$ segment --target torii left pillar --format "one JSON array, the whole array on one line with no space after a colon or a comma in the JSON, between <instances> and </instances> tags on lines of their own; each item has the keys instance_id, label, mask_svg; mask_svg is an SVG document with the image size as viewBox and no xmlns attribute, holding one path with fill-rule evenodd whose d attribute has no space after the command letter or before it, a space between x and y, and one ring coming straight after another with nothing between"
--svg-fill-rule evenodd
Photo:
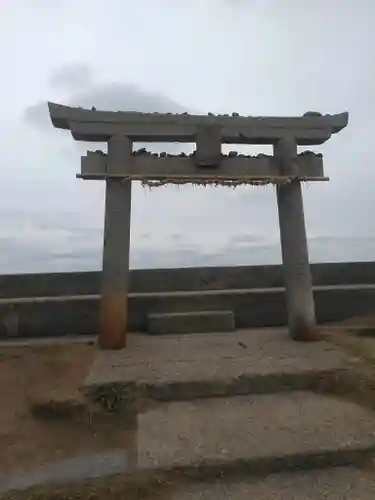
<instances>
[{"instance_id":1,"label":"torii left pillar","mask_svg":"<svg viewBox=\"0 0 375 500\"><path fill-rule=\"evenodd\" d=\"M109 176L106 180L105 209L102 278L100 313L99 347L103 349L120 349L126 347L126 340L128 320L128 297L130 277L129 270L130 235L131 213L131 180L113 177ZM132 154L132 142L128 137L119 135L110 138L108 142L108 151L107 174L119 174Z\"/></svg>"}]
</instances>

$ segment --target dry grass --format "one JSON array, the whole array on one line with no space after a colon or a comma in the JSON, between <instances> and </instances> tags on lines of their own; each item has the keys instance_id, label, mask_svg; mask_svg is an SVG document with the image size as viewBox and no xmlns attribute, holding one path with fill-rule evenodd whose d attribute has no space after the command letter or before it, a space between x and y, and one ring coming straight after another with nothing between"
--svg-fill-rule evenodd
<instances>
[{"instance_id":1,"label":"dry grass","mask_svg":"<svg viewBox=\"0 0 375 500\"><path fill-rule=\"evenodd\" d=\"M322 333L324 339L342 348L350 356L350 361L346 369L341 372L333 379L322 382L322 392L330 392L342 397L352 400L363 406L375 410L375 335L373 338L367 336L375 327L375 316L366 316L368 317L354 318L339 324L340 328L326 328Z\"/></svg>"}]
</instances>

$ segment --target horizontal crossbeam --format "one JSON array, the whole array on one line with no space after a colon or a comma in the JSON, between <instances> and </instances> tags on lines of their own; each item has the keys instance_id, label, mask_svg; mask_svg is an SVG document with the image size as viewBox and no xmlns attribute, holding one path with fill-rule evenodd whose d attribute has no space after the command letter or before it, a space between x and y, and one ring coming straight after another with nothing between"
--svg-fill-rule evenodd
<instances>
[{"instance_id":1,"label":"horizontal crossbeam","mask_svg":"<svg viewBox=\"0 0 375 500\"><path fill-rule=\"evenodd\" d=\"M54 126L61 129L70 130L75 140L104 142L114 135L127 135L132 141L151 142L195 142L198 132L202 126L213 125L220 128L221 142L226 143L249 144L273 144L286 135L294 137L297 143L303 145L321 144L328 140L332 134L339 132L348 125L348 112L332 115L323 115L319 113L311 112L299 117L249 117L234 115L203 115L173 114L146 113L123 111L115 112L90 110L65 106L53 103L48 103L50 116Z\"/></svg>"},{"instance_id":2,"label":"horizontal crossbeam","mask_svg":"<svg viewBox=\"0 0 375 500\"><path fill-rule=\"evenodd\" d=\"M207 181L211 179L254 181L264 179L283 178L287 179L288 175L283 175L280 164L273 156L261 154L257 156L234 156L222 155L220 165L214 168L199 168L194 159L194 155L172 156L160 156L156 154L146 153L134 154L130 156L121 164L109 164L107 155L101 152L90 152L85 156L81 157L81 172L78 177L85 179L130 178L137 180L146 179L152 181L167 179L185 180L187 182L196 180ZM323 169L323 156L310 152L306 152L298 155L295 161L297 177L303 180L325 180Z\"/></svg>"}]
</instances>

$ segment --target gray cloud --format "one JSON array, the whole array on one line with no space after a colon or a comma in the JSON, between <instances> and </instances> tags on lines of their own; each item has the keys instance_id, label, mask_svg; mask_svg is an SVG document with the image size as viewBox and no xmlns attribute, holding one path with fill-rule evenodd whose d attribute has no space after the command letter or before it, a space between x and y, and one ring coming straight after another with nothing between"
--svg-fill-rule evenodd
<instances>
[{"instance_id":1,"label":"gray cloud","mask_svg":"<svg viewBox=\"0 0 375 500\"><path fill-rule=\"evenodd\" d=\"M66 89L74 91L78 88L84 87L90 84L92 80L92 69L88 65L84 64L70 64L61 67L52 72L49 79L49 84L54 87Z\"/></svg>"},{"instance_id":2,"label":"gray cloud","mask_svg":"<svg viewBox=\"0 0 375 500\"><path fill-rule=\"evenodd\" d=\"M84 107L89 109L93 107L100 109L114 111L166 112L179 113L187 111L185 107L161 93L152 92L134 84L118 82L101 83L95 82L94 73L87 65L68 65L53 72L49 79L49 84L62 86L68 92L66 97L62 102L67 105ZM24 112L24 119L27 124L56 137L56 132L51 125L46 102L42 101L27 107ZM190 146L174 144L155 144L147 146L149 150L174 152L191 150ZM77 143L75 147L81 150L87 148ZM70 150L63 152L64 156L69 154ZM136 144L135 147L146 146Z\"/></svg>"},{"instance_id":3,"label":"gray cloud","mask_svg":"<svg viewBox=\"0 0 375 500\"><path fill-rule=\"evenodd\" d=\"M68 100L69 105L87 107L95 106L99 109L104 109L116 111L122 110L127 111L154 112L183 112L187 109L161 93L153 93L143 89L133 84L119 83L114 82L100 85L93 85L81 91L75 92Z\"/></svg>"},{"instance_id":4,"label":"gray cloud","mask_svg":"<svg viewBox=\"0 0 375 500\"><path fill-rule=\"evenodd\" d=\"M69 92L63 102L67 105L90 108L94 106L100 109L115 111L166 112L173 112L178 113L186 111L186 108L161 93L153 93L134 84L114 82L110 83L97 83L92 79L93 72L86 66L72 65L53 72L48 82L54 84L59 83L65 87ZM24 117L27 123L43 129L52 130L47 107L45 100L25 108Z\"/></svg>"},{"instance_id":5,"label":"gray cloud","mask_svg":"<svg viewBox=\"0 0 375 500\"><path fill-rule=\"evenodd\" d=\"M38 103L28 106L25 110L23 115L26 123L27 124L37 128L41 130L51 130L51 122L48 114L47 105L45 101L43 101Z\"/></svg>"}]
</instances>

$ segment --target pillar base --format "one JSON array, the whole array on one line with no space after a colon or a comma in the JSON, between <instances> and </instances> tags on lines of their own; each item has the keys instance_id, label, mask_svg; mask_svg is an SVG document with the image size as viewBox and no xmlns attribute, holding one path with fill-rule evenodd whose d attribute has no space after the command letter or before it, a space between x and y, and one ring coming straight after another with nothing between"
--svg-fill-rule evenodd
<instances>
[{"instance_id":1,"label":"pillar base","mask_svg":"<svg viewBox=\"0 0 375 500\"><path fill-rule=\"evenodd\" d=\"M316 342L321 340L321 336L316 325L314 324L307 324L304 320L293 322L293 325L289 325L289 334L292 339L297 342Z\"/></svg>"},{"instance_id":2,"label":"pillar base","mask_svg":"<svg viewBox=\"0 0 375 500\"><path fill-rule=\"evenodd\" d=\"M101 297L101 322L98 343L100 349L107 350L118 350L126 347L127 327L127 296L121 295L107 295Z\"/></svg>"}]
</instances>

